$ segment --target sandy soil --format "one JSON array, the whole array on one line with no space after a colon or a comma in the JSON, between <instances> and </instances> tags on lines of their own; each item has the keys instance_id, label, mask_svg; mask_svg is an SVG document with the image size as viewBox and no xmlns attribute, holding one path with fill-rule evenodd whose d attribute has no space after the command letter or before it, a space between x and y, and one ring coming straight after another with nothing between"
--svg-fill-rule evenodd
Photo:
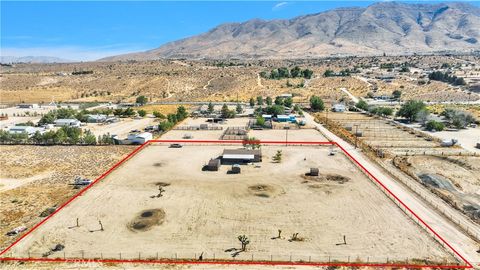
<instances>
[{"instance_id":1,"label":"sandy soil","mask_svg":"<svg viewBox=\"0 0 480 270\"><path fill-rule=\"evenodd\" d=\"M428 186L437 190L441 197L454 204L459 209L468 213L472 210L467 207L472 206L476 208L480 208L480 176L478 173L480 170L480 157L476 156L455 156L449 157L427 156L417 156L413 157L406 157L402 158L401 163L403 168L416 176L420 176L426 174L434 176L443 182L441 187L436 187L430 184ZM474 220L480 220L477 216ZM397 159L397 165L400 160Z\"/></svg>"},{"instance_id":2,"label":"sandy soil","mask_svg":"<svg viewBox=\"0 0 480 270\"><path fill-rule=\"evenodd\" d=\"M38 215L47 208L57 206L79 191L69 185L77 175L91 179L95 179L125 155L134 149L129 146L112 146L102 147L80 146L52 146L48 147L40 146L0 146L0 248L5 247L17 238L5 236L6 232L21 225L31 227L42 219Z\"/></svg>"},{"instance_id":3,"label":"sandy soil","mask_svg":"<svg viewBox=\"0 0 480 270\"><path fill-rule=\"evenodd\" d=\"M347 257L373 261L398 260L425 258L441 261L452 258L399 209L352 164L342 155L328 156L328 147L262 147L264 158L260 169L250 165L242 166L242 175L227 174L228 166L222 166L218 172L202 172L201 168L209 159L220 155L224 147L218 146L186 146L180 149L173 149L160 145L151 145L76 200L12 249L14 256L27 256L27 251L39 257L58 243L64 244L67 256L77 257L82 255L86 257L118 257L122 252L122 258L155 257L157 251L160 257L177 257L191 258L204 252L204 258L230 258L235 251L224 252L229 249L239 248L238 235L245 234L252 240L246 251L238 254L239 259L264 259L289 260L290 255L296 260L310 258L314 261L325 261L330 256L344 261ZM310 178L303 176L311 167L319 167L323 178ZM283 160L280 164L271 162L271 158L278 150L283 150ZM288 241L292 234L297 232L302 241ZM163 197L156 197L159 185L164 186ZM281 239L274 239L279 228L283 231ZM346 235L348 245L336 245L343 242L342 235ZM158 212L152 216L145 214L145 210ZM75 226L75 219L79 218L80 227ZM141 220L145 226L133 226ZM100 230L99 220L103 223L104 231Z\"/></svg>"}]
</instances>

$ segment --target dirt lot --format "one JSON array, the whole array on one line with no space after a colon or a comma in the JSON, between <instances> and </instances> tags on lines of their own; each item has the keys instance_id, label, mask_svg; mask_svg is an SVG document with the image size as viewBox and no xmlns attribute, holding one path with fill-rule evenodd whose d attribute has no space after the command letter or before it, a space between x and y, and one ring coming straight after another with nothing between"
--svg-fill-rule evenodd
<instances>
[{"instance_id":1,"label":"dirt lot","mask_svg":"<svg viewBox=\"0 0 480 270\"><path fill-rule=\"evenodd\" d=\"M132 147L126 147L110 146L106 147L74 146L53 146L49 147L35 146L0 146L0 249L5 247L17 238L4 235L10 230L21 225L31 227L42 219L38 215L47 208L60 205L79 190L74 190L70 184L76 175L92 179L96 178L133 149Z\"/></svg>"},{"instance_id":2,"label":"dirt lot","mask_svg":"<svg viewBox=\"0 0 480 270\"><path fill-rule=\"evenodd\" d=\"M28 236L12 250L14 256L27 256L27 251L39 257L59 243L65 246L66 256L85 257L118 257L121 252L122 258L155 257L158 251L160 257L194 258L204 251L204 258L232 258L236 252L239 259L262 259L289 260L290 254L294 260L305 259L311 256L312 261L326 261L329 257L345 261L349 255L351 259L376 261L430 258L435 261L453 260L444 250L398 208L351 163L341 153L330 157L328 147L284 147L262 146L263 160L260 168L245 164L240 175L226 174L230 166L223 165L218 172L201 171L202 166L210 159L220 155L224 146L185 146L179 150L160 145L150 145L55 216L32 234ZM239 243L236 237L241 234L247 235L251 241L246 252L238 252ZM308 177L304 175L312 167L320 167L321 177ZM274 164L270 159L278 150L283 150L283 162ZM299 233L298 241L289 241L293 233ZM156 197L160 185L165 191L161 197ZM282 230L281 238L276 239L278 229ZM74 226L78 217L80 227ZM343 245L343 234L348 244ZM99 219L104 227L102 232L99 223ZM55 252L50 257L61 256Z\"/></svg>"}]
</instances>

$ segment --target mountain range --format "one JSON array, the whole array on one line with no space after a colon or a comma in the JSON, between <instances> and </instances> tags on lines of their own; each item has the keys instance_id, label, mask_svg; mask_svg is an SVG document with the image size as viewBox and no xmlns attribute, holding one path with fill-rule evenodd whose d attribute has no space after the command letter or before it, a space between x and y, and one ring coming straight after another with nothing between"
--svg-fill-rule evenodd
<instances>
[{"instance_id":1,"label":"mountain range","mask_svg":"<svg viewBox=\"0 0 480 270\"><path fill-rule=\"evenodd\" d=\"M56 57L46 56L25 56L21 57L13 56L0 56L0 63L4 64L19 63L61 63L74 62L71 60L69 60Z\"/></svg>"},{"instance_id":2,"label":"mountain range","mask_svg":"<svg viewBox=\"0 0 480 270\"><path fill-rule=\"evenodd\" d=\"M463 52L480 51L480 8L464 2L419 4L396 2L379 2L366 7L339 8L319 13L301 16L290 19L265 20L255 19L240 23L230 23L222 24L205 33L164 44L158 48L146 51L104 58L100 61L133 60L148 60L169 58L208 59L216 59L239 58L243 59L258 58L266 59L301 58L312 58L329 56L372 55L392 54L396 55L418 53Z\"/></svg>"}]
</instances>

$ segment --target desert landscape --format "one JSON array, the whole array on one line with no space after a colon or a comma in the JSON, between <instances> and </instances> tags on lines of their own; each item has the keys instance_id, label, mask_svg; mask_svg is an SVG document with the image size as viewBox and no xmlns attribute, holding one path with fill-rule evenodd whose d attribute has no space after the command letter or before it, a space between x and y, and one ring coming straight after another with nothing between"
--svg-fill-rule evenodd
<instances>
[{"instance_id":1,"label":"desert landscape","mask_svg":"<svg viewBox=\"0 0 480 270\"><path fill-rule=\"evenodd\" d=\"M480 4L476 2L430 3L385 2L257 2L218 1L214 3L162 1L130 2L41 2L3 1L0 68L0 269L356 269L480 269L480 40Z\"/></svg>"}]
</instances>

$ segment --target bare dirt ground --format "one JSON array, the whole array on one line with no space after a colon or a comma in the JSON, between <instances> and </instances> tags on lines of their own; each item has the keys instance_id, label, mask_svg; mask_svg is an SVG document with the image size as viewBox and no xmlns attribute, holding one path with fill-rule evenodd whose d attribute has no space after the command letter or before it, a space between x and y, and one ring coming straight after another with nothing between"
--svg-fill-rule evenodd
<instances>
[{"instance_id":1,"label":"bare dirt ground","mask_svg":"<svg viewBox=\"0 0 480 270\"><path fill-rule=\"evenodd\" d=\"M94 179L100 175L133 149L132 147L121 147L115 146L101 147L79 146L51 146L47 147L39 146L0 146L0 249L13 242L17 237L11 237L4 235L10 230L21 225L31 227L42 219L38 216L47 208L58 206L79 191L68 184L73 182L75 176L79 176Z\"/></svg>"},{"instance_id":2,"label":"bare dirt ground","mask_svg":"<svg viewBox=\"0 0 480 270\"><path fill-rule=\"evenodd\" d=\"M399 157L395 159L395 164L399 167L406 171L428 187L433 189L437 194L456 208L465 213L478 222L480 219L478 212L480 208L480 177L478 173L480 170L480 157L476 156L454 156L450 157L432 156L416 156L414 157Z\"/></svg>"},{"instance_id":3,"label":"bare dirt ground","mask_svg":"<svg viewBox=\"0 0 480 270\"><path fill-rule=\"evenodd\" d=\"M146 117L141 119L121 118L118 122L107 124L89 123L83 128L91 130L90 131L97 136L105 135L103 134L117 135L121 138L125 138L132 130L143 130L146 126L153 125L158 125L158 119L150 117Z\"/></svg>"},{"instance_id":4,"label":"bare dirt ground","mask_svg":"<svg viewBox=\"0 0 480 270\"><path fill-rule=\"evenodd\" d=\"M152 145L145 149L87 192L18 244L12 251L14 256L27 256L27 251L39 257L58 243L64 244L67 256L77 257L82 255L86 257L118 257L121 252L122 258L155 257L157 252L164 258L193 258L204 251L204 258L231 258L239 249L238 234L245 234L252 240L246 251L237 253L238 259L269 259L272 254L276 260L289 260L290 255L296 260L311 257L312 261L325 261L329 256L341 260L348 259L378 261L428 258L434 261L452 260L451 256L412 221L342 155L328 156L328 147L262 147L264 158L260 169L250 165L242 166L242 173L238 175L227 174L228 166L222 166L218 172L202 172L201 168L209 159L218 156L224 148L220 146L185 146L179 150L160 145ZM321 177L304 177L310 167L320 167ZM280 164L271 162L271 158L278 150L283 150L283 160ZM162 197L156 197L159 186L163 186L165 191ZM295 232L299 233L299 241L288 241ZM346 234L347 244L342 246L342 236ZM278 229L282 230L281 238L275 239ZM75 226L76 217L80 219L80 227ZM99 219L104 227L104 231L100 230ZM60 256L54 253L51 257Z\"/></svg>"}]
</instances>

